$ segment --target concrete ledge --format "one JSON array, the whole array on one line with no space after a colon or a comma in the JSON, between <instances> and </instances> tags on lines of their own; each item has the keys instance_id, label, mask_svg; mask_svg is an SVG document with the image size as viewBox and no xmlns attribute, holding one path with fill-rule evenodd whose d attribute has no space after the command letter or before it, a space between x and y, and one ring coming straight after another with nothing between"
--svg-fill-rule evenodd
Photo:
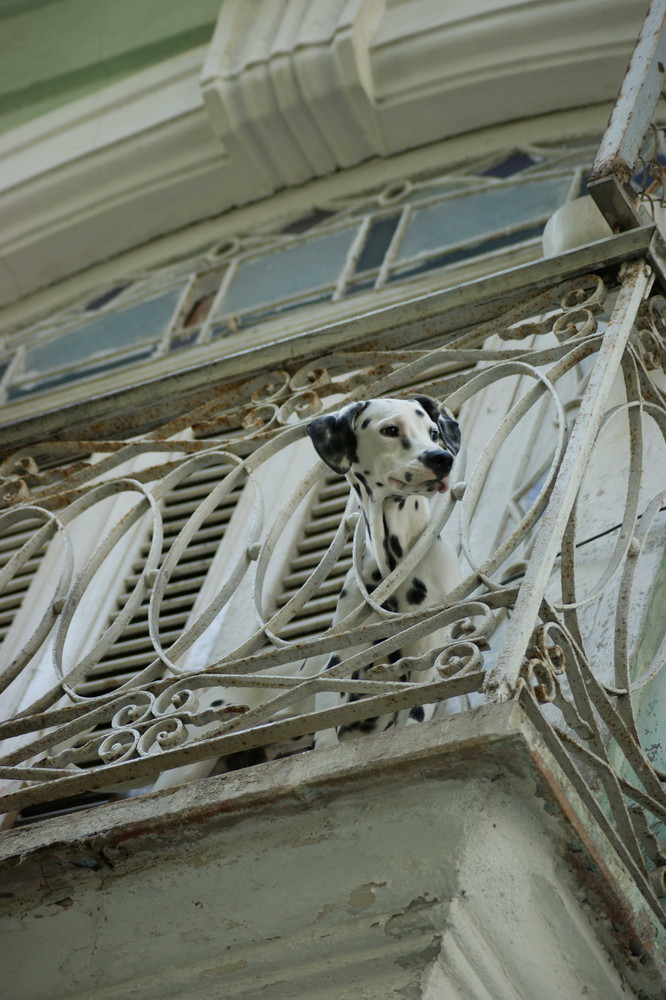
<instances>
[{"instance_id":1,"label":"concrete ledge","mask_svg":"<svg viewBox=\"0 0 666 1000\"><path fill-rule=\"evenodd\" d=\"M0 835L0 885L6 977L12 998L118 997L254 997L261 988L267 998L421 997L572 998L585 986L588 998L626 998L623 980L641 997L666 996L664 930L519 705L507 702L404 730L223 775Z\"/></svg>"}]
</instances>

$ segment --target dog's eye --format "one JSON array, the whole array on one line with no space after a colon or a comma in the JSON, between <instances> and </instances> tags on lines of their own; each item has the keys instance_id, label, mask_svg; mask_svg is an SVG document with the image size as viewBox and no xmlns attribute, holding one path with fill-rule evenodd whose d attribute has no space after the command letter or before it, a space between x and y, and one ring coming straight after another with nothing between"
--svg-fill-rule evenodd
<instances>
[{"instance_id":1,"label":"dog's eye","mask_svg":"<svg viewBox=\"0 0 666 1000\"><path fill-rule=\"evenodd\" d=\"M400 435L400 431L397 425L386 425L380 428L380 434L389 437L396 437Z\"/></svg>"},{"instance_id":2,"label":"dog's eye","mask_svg":"<svg viewBox=\"0 0 666 1000\"><path fill-rule=\"evenodd\" d=\"M439 439L439 433L437 429L433 427L433 428L430 429L430 436L433 441L438 441Z\"/></svg>"}]
</instances>

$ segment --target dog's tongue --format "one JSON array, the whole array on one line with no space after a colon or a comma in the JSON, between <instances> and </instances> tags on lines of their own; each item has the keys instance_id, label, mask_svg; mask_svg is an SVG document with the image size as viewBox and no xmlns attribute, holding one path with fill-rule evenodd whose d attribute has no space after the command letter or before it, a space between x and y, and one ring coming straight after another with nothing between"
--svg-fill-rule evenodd
<instances>
[{"instance_id":1,"label":"dog's tongue","mask_svg":"<svg viewBox=\"0 0 666 1000\"><path fill-rule=\"evenodd\" d=\"M448 490L448 486L447 484L443 482L439 482L437 485L437 491L440 493L444 493Z\"/></svg>"}]
</instances>

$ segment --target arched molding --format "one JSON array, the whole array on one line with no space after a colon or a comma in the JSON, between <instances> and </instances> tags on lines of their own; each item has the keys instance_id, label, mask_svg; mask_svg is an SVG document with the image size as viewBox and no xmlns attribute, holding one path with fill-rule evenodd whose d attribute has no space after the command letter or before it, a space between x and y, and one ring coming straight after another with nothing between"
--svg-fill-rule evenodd
<instances>
[{"instance_id":1,"label":"arched molding","mask_svg":"<svg viewBox=\"0 0 666 1000\"><path fill-rule=\"evenodd\" d=\"M603 121L616 94L645 11L644 0L618 0L609 19L606 0L523 0L476 0L465 5L439 0L259 0L254 4L225 0L211 45L177 56L0 136L0 305L13 303L90 267L197 223L325 177L335 177L357 163L382 163L399 153L472 138L480 130L572 108L598 107Z\"/></svg>"}]
</instances>

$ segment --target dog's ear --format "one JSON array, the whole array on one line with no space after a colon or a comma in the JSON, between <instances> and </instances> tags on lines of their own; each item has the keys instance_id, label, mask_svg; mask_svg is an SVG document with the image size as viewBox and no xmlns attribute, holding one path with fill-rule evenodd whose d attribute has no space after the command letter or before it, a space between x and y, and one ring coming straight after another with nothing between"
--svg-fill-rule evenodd
<instances>
[{"instance_id":1,"label":"dog's ear","mask_svg":"<svg viewBox=\"0 0 666 1000\"><path fill-rule=\"evenodd\" d=\"M459 424L448 410L429 396L417 395L414 399L421 405L433 422L437 424L442 439L448 451L454 456L459 452L461 443L461 434Z\"/></svg>"},{"instance_id":2,"label":"dog's ear","mask_svg":"<svg viewBox=\"0 0 666 1000\"><path fill-rule=\"evenodd\" d=\"M461 444L461 433L459 424L448 410L443 409L439 414L438 423L441 436L446 447L450 454L454 456L458 454Z\"/></svg>"},{"instance_id":3,"label":"dog's ear","mask_svg":"<svg viewBox=\"0 0 666 1000\"><path fill-rule=\"evenodd\" d=\"M346 475L356 458L357 442L353 419L362 407L362 402L346 406L336 413L323 416L307 424L306 429L320 458L334 471L341 475Z\"/></svg>"}]
</instances>

